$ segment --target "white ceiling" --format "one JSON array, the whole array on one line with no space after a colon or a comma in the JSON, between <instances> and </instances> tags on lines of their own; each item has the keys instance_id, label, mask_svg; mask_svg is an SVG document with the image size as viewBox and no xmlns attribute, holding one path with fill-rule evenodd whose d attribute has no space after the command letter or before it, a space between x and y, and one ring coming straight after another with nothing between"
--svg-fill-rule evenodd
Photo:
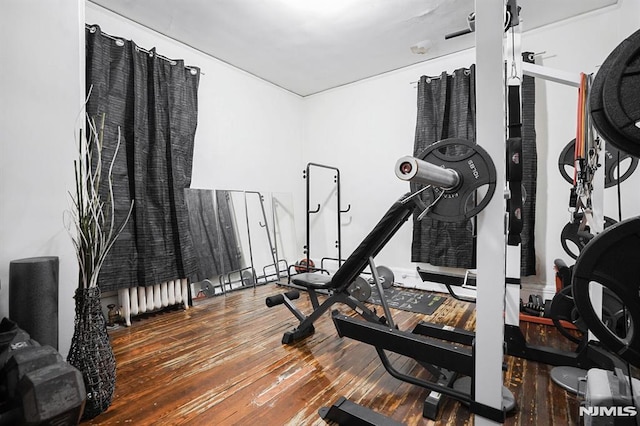
<instances>
[{"instance_id":1,"label":"white ceiling","mask_svg":"<svg viewBox=\"0 0 640 426\"><path fill-rule=\"evenodd\" d=\"M443 36L467 28L467 17L474 8L475 0L88 0L109 10L299 95L305 96L471 47L474 43L474 36L470 34L445 40ZM617 3L617 0L519 0L523 30L529 30ZM426 47L426 54L414 54L411 46Z\"/></svg>"}]
</instances>

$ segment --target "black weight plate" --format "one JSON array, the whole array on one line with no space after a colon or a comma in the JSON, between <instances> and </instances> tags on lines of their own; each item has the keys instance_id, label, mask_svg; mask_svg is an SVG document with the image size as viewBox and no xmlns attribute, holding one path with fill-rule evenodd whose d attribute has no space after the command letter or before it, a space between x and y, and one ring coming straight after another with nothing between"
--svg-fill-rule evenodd
<instances>
[{"instance_id":1,"label":"black weight plate","mask_svg":"<svg viewBox=\"0 0 640 426\"><path fill-rule=\"evenodd\" d=\"M382 285L384 289L390 288L393 286L395 278L392 270L385 266L381 265L376 267L376 270L379 277Z\"/></svg>"},{"instance_id":2,"label":"black weight plate","mask_svg":"<svg viewBox=\"0 0 640 426\"><path fill-rule=\"evenodd\" d=\"M589 234L584 232L580 235L579 231L580 221L578 220L566 224L561 232L561 244L566 253L573 259L577 259L580 253L590 239Z\"/></svg>"},{"instance_id":3,"label":"black weight plate","mask_svg":"<svg viewBox=\"0 0 640 426\"><path fill-rule=\"evenodd\" d=\"M247 270L241 272L241 281L243 286L254 286L255 284L255 279L254 275L251 271Z\"/></svg>"},{"instance_id":4,"label":"black weight plate","mask_svg":"<svg viewBox=\"0 0 640 426\"><path fill-rule=\"evenodd\" d=\"M603 311L602 318L603 323L618 336L624 338L627 334L627 330L625 328L627 324L625 320L629 318L623 303L618 297L605 287L603 292L602 307Z\"/></svg>"},{"instance_id":5,"label":"black weight plate","mask_svg":"<svg viewBox=\"0 0 640 426\"><path fill-rule=\"evenodd\" d=\"M605 161L605 188L610 188L628 179L634 172L638 165L638 159L629 155L628 153L621 151L612 144L608 144L604 153ZM564 147L559 156L558 163L559 170L561 175L568 183L573 184L573 172L575 169L574 161L575 153L575 147L576 139L573 139L568 145ZM619 181L618 179L618 160L622 166L628 163L628 167L620 171Z\"/></svg>"},{"instance_id":6,"label":"black weight plate","mask_svg":"<svg viewBox=\"0 0 640 426\"><path fill-rule=\"evenodd\" d=\"M580 233L579 228L582 217L582 214L578 214L574 222L570 222L565 225L561 233L561 245L567 254L575 260L579 254L589 241L593 238L588 229ZM618 222L611 218L606 216L604 218L604 227L605 229Z\"/></svg>"},{"instance_id":7,"label":"black weight plate","mask_svg":"<svg viewBox=\"0 0 640 426\"><path fill-rule=\"evenodd\" d=\"M640 29L621 43L622 48L613 60L604 83L602 97L605 114L610 122L624 138L609 141L623 151L627 152L635 156L640 156Z\"/></svg>"},{"instance_id":8,"label":"black weight plate","mask_svg":"<svg viewBox=\"0 0 640 426\"><path fill-rule=\"evenodd\" d=\"M623 182L633 174L638 165L638 158L634 157L627 153L618 149L613 144L608 144L605 153L605 188L608 188L617 185L618 182ZM628 163L628 168L618 171L618 163L622 166ZM618 179L618 174L620 175Z\"/></svg>"},{"instance_id":9,"label":"black weight plate","mask_svg":"<svg viewBox=\"0 0 640 426\"><path fill-rule=\"evenodd\" d=\"M575 147L576 139L574 138L569 144L565 146L561 152L559 157L558 162L559 171L564 180L573 185L573 173L572 173L575 169L574 158L575 160ZM567 166L568 167L573 170L567 170Z\"/></svg>"},{"instance_id":10,"label":"black weight plate","mask_svg":"<svg viewBox=\"0 0 640 426\"><path fill-rule=\"evenodd\" d=\"M619 222L607 216L605 216L604 219L604 227L605 229Z\"/></svg>"},{"instance_id":11,"label":"black weight plate","mask_svg":"<svg viewBox=\"0 0 640 426\"><path fill-rule=\"evenodd\" d=\"M576 336L572 333L563 325L562 321L570 322L576 326L581 333L586 333L586 327L581 319L575 312L575 304L572 293L572 286L566 286L556 293L552 300L548 315L552 320L555 326L561 334L574 343L580 343L582 339Z\"/></svg>"},{"instance_id":12,"label":"black weight plate","mask_svg":"<svg viewBox=\"0 0 640 426\"><path fill-rule=\"evenodd\" d=\"M371 287L368 281L362 277L358 276L349 286L347 289L350 295L362 302L367 301L370 297L372 292Z\"/></svg>"},{"instance_id":13,"label":"black weight plate","mask_svg":"<svg viewBox=\"0 0 640 426\"><path fill-rule=\"evenodd\" d=\"M580 314L588 327L605 346L635 366L640 366L640 337L636 332L640 324L640 215L609 227L592 240L583 250L574 267L572 284L574 299ZM620 336L610 329L597 315L591 302L589 286L592 281L605 287L625 304L628 327L626 336Z\"/></svg>"},{"instance_id":14,"label":"black weight plate","mask_svg":"<svg viewBox=\"0 0 640 426\"><path fill-rule=\"evenodd\" d=\"M204 280L206 281L204 285L200 287L202 288L201 289L205 295L205 296L210 297L215 296L215 290L213 286L209 280Z\"/></svg>"},{"instance_id":15,"label":"black weight plate","mask_svg":"<svg viewBox=\"0 0 640 426\"><path fill-rule=\"evenodd\" d=\"M624 141L624 136L612 125L607 116L604 109L603 95L605 82L608 78L608 74L614 61L623 48L623 44L619 44L608 56L602 64L595 77L592 83L588 101L589 111L594 125L599 133L606 141L619 147L614 141Z\"/></svg>"},{"instance_id":16,"label":"black weight plate","mask_svg":"<svg viewBox=\"0 0 640 426\"><path fill-rule=\"evenodd\" d=\"M495 191L496 183L496 172L494 164L490 156L483 148L468 140L452 138L436 142L424 150L417 158L442 167L455 170L460 177L460 183L455 189L443 191L439 188L431 188L422 193L420 200L427 202L420 208L425 208L442 194L442 198L430 209L427 215L433 219L448 222L459 222L470 218L478 214L489 202ZM412 192L422 189L423 185L411 183ZM477 197L482 197L478 202ZM423 194L427 198L422 198Z\"/></svg>"}]
</instances>

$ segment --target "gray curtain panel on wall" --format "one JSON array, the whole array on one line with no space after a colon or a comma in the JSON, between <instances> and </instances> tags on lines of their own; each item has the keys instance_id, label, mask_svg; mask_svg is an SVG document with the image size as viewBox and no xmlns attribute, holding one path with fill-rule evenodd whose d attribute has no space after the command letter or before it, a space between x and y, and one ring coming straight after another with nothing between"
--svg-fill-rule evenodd
<instances>
[{"instance_id":1,"label":"gray curtain panel on wall","mask_svg":"<svg viewBox=\"0 0 640 426\"><path fill-rule=\"evenodd\" d=\"M113 173L116 223L122 221L128 211L130 200L135 200L132 218L114 246L100 273L99 283L103 291L145 285L150 285L181 278L190 278L198 268L190 234L184 191L190 185L191 179L194 139L197 122L197 90L199 82L199 72L191 73L180 60L171 62L159 57L153 49L150 53L141 50L131 41L117 41L101 33L100 28L94 25L86 29L86 82L88 91L87 114L98 121L104 113L105 120L103 164L111 162L119 133L121 142Z\"/></svg>"},{"instance_id":2,"label":"gray curtain panel on wall","mask_svg":"<svg viewBox=\"0 0 640 426\"><path fill-rule=\"evenodd\" d=\"M475 65L468 69L457 69L451 76L443 72L440 77L431 78L423 75L418 82L417 118L414 153L417 157L423 150L436 141L454 137L475 141ZM414 225L412 247L412 261L429 263L433 265L466 268L475 268L475 238L472 224L473 220L456 223L445 223L426 218L421 221L417 221L414 214ZM523 223L521 253L521 275L532 275L536 273L535 238L534 240L537 169L537 157L535 123L535 79L524 75L522 83L522 104L523 188L526 197L523 207ZM526 52L522 54L525 61L533 62L533 54ZM424 202L430 202L428 193L423 196Z\"/></svg>"},{"instance_id":3,"label":"gray curtain panel on wall","mask_svg":"<svg viewBox=\"0 0 640 426\"><path fill-rule=\"evenodd\" d=\"M475 141L475 66L456 70L450 76L445 72L434 78L422 76L418 83L417 117L414 147L414 156L419 156L422 151L437 141L449 138L457 138ZM414 214L412 249L412 262L423 262L438 266L469 268L475 267L474 227L471 220L450 223L433 220L427 217L420 221L416 219L418 213ZM429 194L423 194L423 200L427 203L431 202Z\"/></svg>"}]
</instances>

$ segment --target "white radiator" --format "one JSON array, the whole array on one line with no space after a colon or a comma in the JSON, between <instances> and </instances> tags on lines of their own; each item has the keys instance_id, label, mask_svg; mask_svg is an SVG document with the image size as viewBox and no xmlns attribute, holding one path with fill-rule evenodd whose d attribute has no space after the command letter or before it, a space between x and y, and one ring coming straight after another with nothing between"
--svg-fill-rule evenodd
<instances>
[{"instance_id":1,"label":"white radiator","mask_svg":"<svg viewBox=\"0 0 640 426\"><path fill-rule=\"evenodd\" d=\"M142 286L118 290L119 307L121 305L121 314L124 318L126 326L131 326L130 318L137 315L161 309L176 304L184 304L185 309L189 309L188 300L188 281L185 277L184 279L174 280L151 286Z\"/></svg>"}]
</instances>

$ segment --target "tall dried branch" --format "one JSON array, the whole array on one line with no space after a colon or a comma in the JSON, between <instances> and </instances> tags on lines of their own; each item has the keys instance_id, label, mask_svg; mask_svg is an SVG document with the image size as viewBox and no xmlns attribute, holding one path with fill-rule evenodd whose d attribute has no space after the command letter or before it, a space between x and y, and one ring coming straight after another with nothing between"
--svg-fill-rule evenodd
<instances>
[{"instance_id":1,"label":"tall dried branch","mask_svg":"<svg viewBox=\"0 0 640 426\"><path fill-rule=\"evenodd\" d=\"M84 288L97 287L99 273L109 252L126 225L131 216L134 204L132 200L125 218L118 224L116 224L113 185L113 169L121 144L120 128L118 131L118 136L114 154L109 164L106 179L104 179L102 166L104 143L104 129L105 117L103 113L99 128L91 117L87 117L87 131L85 136L80 131L78 143L78 159L74 161L75 187L75 194L69 194L71 199L71 208L68 212L66 227L72 239L79 265L79 287ZM101 189L101 185L106 185L106 190Z\"/></svg>"}]
</instances>

